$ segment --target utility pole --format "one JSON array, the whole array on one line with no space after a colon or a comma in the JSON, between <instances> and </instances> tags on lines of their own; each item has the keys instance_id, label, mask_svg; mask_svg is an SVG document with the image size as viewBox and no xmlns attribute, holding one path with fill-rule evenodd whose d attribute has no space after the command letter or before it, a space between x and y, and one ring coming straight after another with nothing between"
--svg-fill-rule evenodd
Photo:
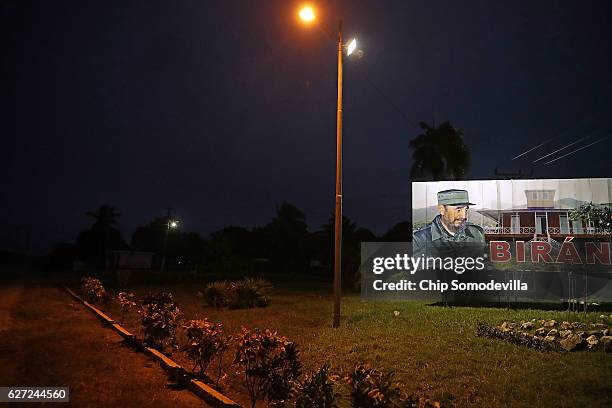
<instances>
[{"instance_id":1,"label":"utility pole","mask_svg":"<svg viewBox=\"0 0 612 408\"><path fill-rule=\"evenodd\" d=\"M166 207L167 212L166 227L163 241L162 258L161 262L160 271L163 275L165 268L167 243L169 231L170 230L171 216L172 208L168 207L167 209Z\"/></svg>"}]
</instances>

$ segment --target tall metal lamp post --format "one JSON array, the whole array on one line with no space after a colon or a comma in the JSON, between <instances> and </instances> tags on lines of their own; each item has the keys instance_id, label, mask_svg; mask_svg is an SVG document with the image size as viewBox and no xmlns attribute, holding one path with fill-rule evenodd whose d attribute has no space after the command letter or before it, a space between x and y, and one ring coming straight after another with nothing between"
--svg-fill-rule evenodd
<instances>
[{"instance_id":1,"label":"tall metal lamp post","mask_svg":"<svg viewBox=\"0 0 612 408\"><path fill-rule=\"evenodd\" d=\"M333 327L338 327L340 323L341 285L341 261L342 239L342 223L343 219L342 212L342 112L343 76L343 54L344 48L342 32L342 20L340 20L338 25L337 50L337 112L336 143L336 169L335 192L335 215L334 238L334 275L333 298ZM301 20L308 24L316 22L316 16L313 8L309 6L304 6L298 13ZM356 40L352 38L347 47L347 56L351 55L356 49Z\"/></svg>"}]
</instances>

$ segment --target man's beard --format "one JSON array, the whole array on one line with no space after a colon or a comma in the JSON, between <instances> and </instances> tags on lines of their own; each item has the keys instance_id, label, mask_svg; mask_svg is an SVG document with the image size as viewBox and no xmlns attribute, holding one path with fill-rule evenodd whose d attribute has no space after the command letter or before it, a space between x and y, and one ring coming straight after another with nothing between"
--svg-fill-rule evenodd
<instances>
[{"instance_id":1,"label":"man's beard","mask_svg":"<svg viewBox=\"0 0 612 408\"><path fill-rule=\"evenodd\" d=\"M455 233L462 233L464 232L467 225L467 220L463 220L458 227L455 227Z\"/></svg>"},{"instance_id":2,"label":"man's beard","mask_svg":"<svg viewBox=\"0 0 612 408\"><path fill-rule=\"evenodd\" d=\"M459 225L460 226L455 226L455 223L453 222L447 224L444 220L443 218L442 221L447 230L453 234L463 233L467 225L467 220L463 220Z\"/></svg>"}]
</instances>

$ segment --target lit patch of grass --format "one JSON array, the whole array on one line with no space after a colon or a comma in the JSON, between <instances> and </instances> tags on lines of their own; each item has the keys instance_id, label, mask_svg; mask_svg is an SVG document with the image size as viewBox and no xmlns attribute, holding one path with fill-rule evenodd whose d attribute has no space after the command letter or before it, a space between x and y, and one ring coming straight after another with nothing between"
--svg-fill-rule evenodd
<instances>
[{"instance_id":1,"label":"lit patch of grass","mask_svg":"<svg viewBox=\"0 0 612 408\"><path fill-rule=\"evenodd\" d=\"M545 353L503 342L475 336L476 324L481 321L495 326L506 320L554 319L558 321L594 321L601 313L571 314L566 312L523 309L519 310L467 307L446 308L429 306L418 302L366 302L354 294L343 297L341 328L331 328L332 306L330 292L317 289L306 291L274 290L270 297L270 305L266 308L239 310L219 310L206 306L201 298L196 297L197 288L192 285L173 285L139 286L131 288L140 298L150 290L165 290L173 292L186 319L208 318L222 323L226 333L237 333L242 326L274 329L298 344L305 370L313 370L327 362L331 363L334 371L348 370L359 360L370 362L377 367L395 370L399 381L404 383L407 391L439 400L451 393L456 406L475 405L493 407L518 406L609 406L612 395L612 355L593 352L561 353ZM234 376L225 390L232 398L243 398L240 383ZM138 333L140 321L134 312L125 321L130 329ZM120 312L117 302L105 306L114 317ZM174 355L179 362L184 361L182 356ZM233 353L227 353L228 363Z\"/></svg>"}]
</instances>

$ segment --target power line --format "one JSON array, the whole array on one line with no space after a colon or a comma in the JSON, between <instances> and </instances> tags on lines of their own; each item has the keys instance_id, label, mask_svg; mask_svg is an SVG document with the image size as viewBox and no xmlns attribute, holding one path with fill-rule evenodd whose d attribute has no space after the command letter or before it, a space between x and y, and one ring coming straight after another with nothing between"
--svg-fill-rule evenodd
<instances>
[{"instance_id":1,"label":"power line","mask_svg":"<svg viewBox=\"0 0 612 408\"><path fill-rule=\"evenodd\" d=\"M567 135L573 132L578 129L586 123L586 125L582 132L586 131L586 134L593 133L598 133L600 130L593 130L597 126L593 124L593 120L599 118L603 114L600 112L596 112L585 117L574 125L566 128L556 134L554 138L548 139L541 144L518 155L513 158L512 161L540 147L551 140L555 139L559 139L563 136ZM555 153L564 149L564 148L556 151L545 156L541 157L531 163L534 163ZM592 135L588 137L592 137ZM584 139L585 140L589 138Z\"/></svg>"},{"instance_id":2,"label":"power line","mask_svg":"<svg viewBox=\"0 0 612 408\"><path fill-rule=\"evenodd\" d=\"M577 149L571 152L554 159L549 161L543 164L548 164L553 162L570 155L584 149L589 147L606 139L607 138L604 138L600 139L587 145Z\"/></svg>"},{"instance_id":3,"label":"power line","mask_svg":"<svg viewBox=\"0 0 612 408\"><path fill-rule=\"evenodd\" d=\"M518 155L511 159L514 160L528 153L537 149L547 143L547 142L551 140L550 139L546 140L540 144Z\"/></svg>"},{"instance_id":4,"label":"power line","mask_svg":"<svg viewBox=\"0 0 612 408\"><path fill-rule=\"evenodd\" d=\"M586 139L588 139L588 137L586 138L581 138L565 146L554 151L539 158L532 162L533 163L535 163L558 152L559 152L580 142Z\"/></svg>"}]
</instances>

